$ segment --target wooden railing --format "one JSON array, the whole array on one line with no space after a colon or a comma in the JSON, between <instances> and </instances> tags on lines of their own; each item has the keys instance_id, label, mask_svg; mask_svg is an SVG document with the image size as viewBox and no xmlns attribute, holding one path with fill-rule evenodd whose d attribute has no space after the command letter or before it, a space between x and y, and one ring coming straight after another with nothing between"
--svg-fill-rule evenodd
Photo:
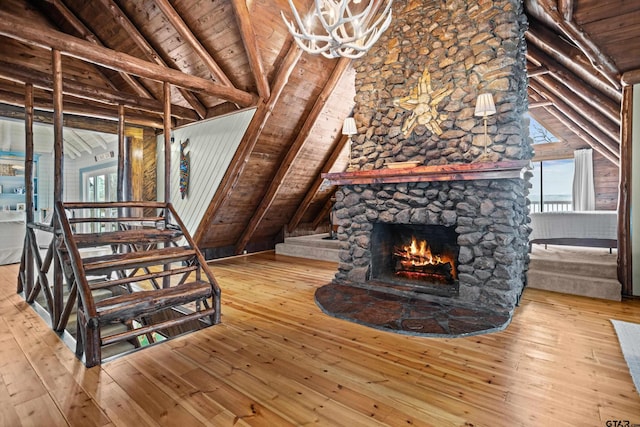
<instances>
[{"instance_id":1,"label":"wooden railing","mask_svg":"<svg viewBox=\"0 0 640 427\"><path fill-rule=\"evenodd\" d=\"M139 336L151 337L166 330L209 326L220 322L220 289L203 256L171 204L151 202L118 202L114 203L57 203L52 226L45 229L55 234L44 260L40 258L33 230L42 226L34 224L28 225L26 242L35 254L37 277L34 283L28 283L27 264L24 259L21 265L19 281L28 302L33 302L42 291L55 330L63 331L77 302L77 320L76 353L89 367L101 363L101 350L103 346L123 341L136 341ZM127 326L126 330L107 334L102 328L116 322ZM46 273L54 266L54 283L50 285ZM102 300L95 299L96 291L100 291ZM111 291L105 299L104 290ZM56 275L62 276L65 280L56 279ZM111 215L102 215L107 210Z\"/></svg>"}]
</instances>

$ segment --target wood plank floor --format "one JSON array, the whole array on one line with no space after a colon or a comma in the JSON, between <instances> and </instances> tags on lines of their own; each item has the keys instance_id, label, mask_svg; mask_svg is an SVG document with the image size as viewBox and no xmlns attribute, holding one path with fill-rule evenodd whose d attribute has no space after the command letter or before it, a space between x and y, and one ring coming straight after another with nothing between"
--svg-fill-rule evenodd
<instances>
[{"instance_id":1,"label":"wood plank floor","mask_svg":"<svg viewBox=\"0 0 640 427\"><path fill-rule=\"evenodd\" d=\"M14 291L17 266L0 266L0 426L199 426L284 426L288 425L365 426L603 426L611 419L640 423L640 397L634 388L609 318L640 323L640 301L610 302L527 289L511 325L504 332L449 340L394 335L336 319L321 313L312 300L315 289L331 280L337 266L333 263L278 256L271 252L213 262L212 266L223 290L222 324L149 348L87 370L57 336Z\"/></svg>"}]
</instances>

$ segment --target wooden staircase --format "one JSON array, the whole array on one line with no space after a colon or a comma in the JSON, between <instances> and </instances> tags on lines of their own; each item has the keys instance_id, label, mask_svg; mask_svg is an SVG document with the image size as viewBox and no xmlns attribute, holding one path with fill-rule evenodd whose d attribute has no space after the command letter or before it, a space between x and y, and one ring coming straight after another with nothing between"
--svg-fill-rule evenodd
<instances>
[{"instance_id":1,"label":"wooden staircase","mask_svg":"<svg viewBox=\"0 0 640 427\"><path fill-rule=\"evenodd\" d=\"M55 234L44 261L35 255L37 279L31 283L28 278L34 276L24 255L19 278L19 291L24 290L27 302L33 302L40 294L48 310L55 330L61 333L66 327L75 312L76 354L88 367L101 364L103 347L121 343L129 343L135 347L139 347L139 337L146 337L152 341L155 333L170 337L191 330L220 323L220 289L205 261L171 204L150 202L84 203L66 203L58 202L56 206L52 230ZM33 231L38 226L30 226L27 231L25 250L37 248ZM54 281L50 286L46 273L52 264ZM107 249L106 254L95 255L95 248Z\"/></svg>"}]
</instances>

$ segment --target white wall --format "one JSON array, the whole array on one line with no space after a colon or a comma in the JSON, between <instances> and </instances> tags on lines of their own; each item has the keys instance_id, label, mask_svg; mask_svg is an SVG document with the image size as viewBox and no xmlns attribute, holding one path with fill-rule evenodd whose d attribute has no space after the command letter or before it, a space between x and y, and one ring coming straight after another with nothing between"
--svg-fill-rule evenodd
<instances>
[{"instance_id":1,"label":"white wall","mask_svg":"<svg viewBox=\"0 0 640 427\"><path fill-rule=\"evenodd\" d=\"M171 201L190 234L195 232L219 185L232 159L253 116L255 109L249 109L172 130L174 141L172 145L171 158ZM182 200L179 188L179 163L180 159L179 144L189 138L189 143L185 151L189 153L190 161L189 188L187 197ZM164 201L164 135L159 135L157 139L158 148L157 171L157 201Z\"/></svg>"}]
</instances>

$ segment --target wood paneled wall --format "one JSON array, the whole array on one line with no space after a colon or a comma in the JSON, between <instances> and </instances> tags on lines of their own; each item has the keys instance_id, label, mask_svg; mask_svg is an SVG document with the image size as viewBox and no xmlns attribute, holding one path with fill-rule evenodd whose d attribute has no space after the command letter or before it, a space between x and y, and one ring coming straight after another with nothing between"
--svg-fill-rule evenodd
<instances>
[{"instance_id":1,"label":"wood paneled wall","mask_svg":"<svg viewBox=\"0 0 640 427\"><path fill-rule=\"evenodd\" d=\"M619 188L619 168L600 154L594 151L593 154L594 180L596 199L596 210L617 210Z\"/></svg>"}]
</instances>

